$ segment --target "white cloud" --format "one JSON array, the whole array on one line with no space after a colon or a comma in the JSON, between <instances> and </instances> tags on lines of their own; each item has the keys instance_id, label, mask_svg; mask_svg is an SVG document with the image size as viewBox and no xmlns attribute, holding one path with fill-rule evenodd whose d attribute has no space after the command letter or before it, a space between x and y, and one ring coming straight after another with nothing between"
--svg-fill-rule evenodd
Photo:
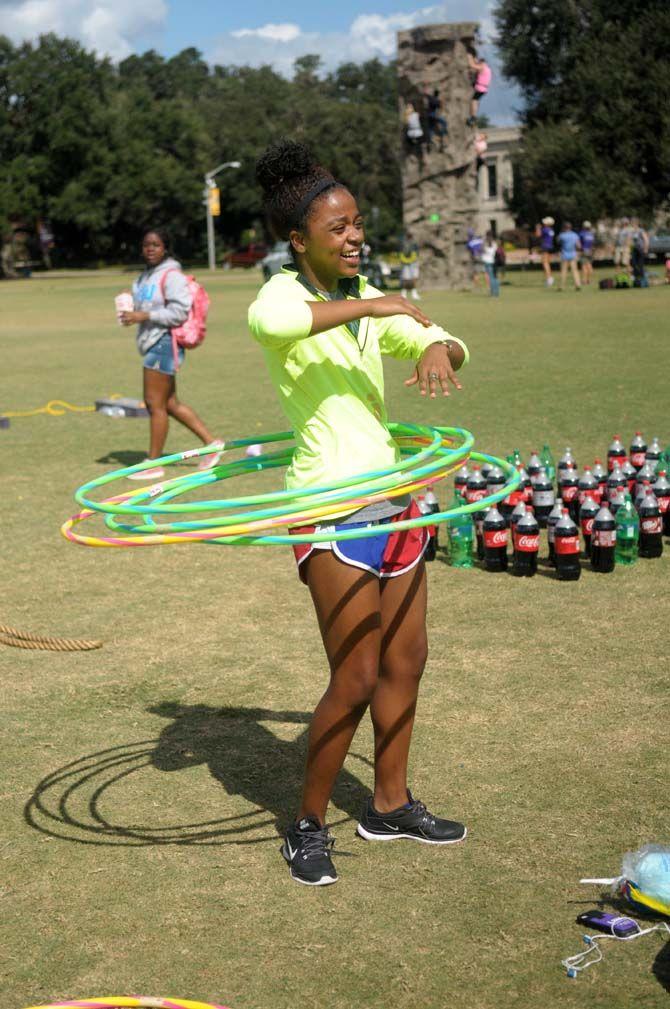
<instances>
[{"instance_id":1,"label":"white cloud","mask_svg":"<svg viewBox=\"0 0 670 1009\"><path fill-rule=\"evenodd\" d=\"M293 41L301 35L301 31L298 25L288 23L274 24L269 23L257 29L245 28L231 32L231 35L236 38L240 38L250 36L270 40L281 43L285 43Z\"/></svg>"},{"instance_id":2,"label":"white cloud","mask_svg":"<svg viewBox=\"0 0 670 1009\"><path fill-rule=\"evenodd\" d=\"M78 39L87 47L116 60L123 59L136 49L135 40L145 31L159 28L165 23L168 13L166 0L142 0L141 4L132 0L34 0L13 0L0 4L0 32L16 42L34 39L37 35L50 32Z\"/></svg>"}]
</instances>

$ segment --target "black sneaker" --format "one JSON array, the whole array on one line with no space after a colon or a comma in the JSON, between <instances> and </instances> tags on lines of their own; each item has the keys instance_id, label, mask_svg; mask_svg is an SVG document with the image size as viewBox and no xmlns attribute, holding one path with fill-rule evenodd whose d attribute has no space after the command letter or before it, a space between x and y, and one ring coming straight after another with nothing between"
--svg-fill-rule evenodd
<instances>
[{"instance_id":1,"label":"black sneaker","mask_svg":"<svg viewBox=\"0 0 670 1009\"><path fill-rule=\"evenodd\" d=\"M329 832L327 827L321 827L315 818L305 817L298 823L291 824L287 831L281 853L289 865L291 877L301 883L315 886L335 883L338 878L330 853L335 843Z\"/></svg>"},{"instance_id":2,"label":"black sneaker","mask_svg":"<svg viewBox=\"0 0 670 1009\"><path fill-rule=\"evenodd\" d=\"M367 840L393 840L402 838L415 840L429 844L449 844L458 842L464 839L467 833L466 827L462 823L439 818L430 813L424 804L414 799L408 790L408 805L387 813L380 813L375 810L371 797L366 801L361 819L357 827L357 834Z\"/></svg>"}]
</instances>

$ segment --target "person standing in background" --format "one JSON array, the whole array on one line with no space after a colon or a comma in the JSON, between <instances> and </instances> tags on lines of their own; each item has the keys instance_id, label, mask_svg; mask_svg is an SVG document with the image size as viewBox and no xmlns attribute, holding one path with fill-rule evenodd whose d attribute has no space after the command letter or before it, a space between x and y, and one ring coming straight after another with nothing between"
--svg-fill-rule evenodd
<instances>
[{"instance_id":1,"label":"person standing in background","mask_svg":"<svg viewBox=\"0 0 670 1009\"><path fill-rule=\"evenodd\" d=\"M490 295L498 298L500 287L497 275L497 266L496 257L498 249L498 244L491 231L487 231L485 237L481 253L481 260L488 278Z\"/></svg>"},{"instance_id":2,"label":"person standing in background","mask_svg":"<svg viewBox=\"0 0 670 1009\"><path fill-rule=\"evenodd\" d=\"M560 292L564 291L568 269L570 267L576 291L581 290L577 259L577 254L580 248L580 242L578 234L573 230L570 222L566 220L557 239L560 251L560 263L561 269Z\"/></svg>"},{"instance_id":3,"label":"person standing in background","mask_svg":"<svg viewBox=\"0 0 670 1009\"><path fill-rule=\"evenodd\" d=\"M542 219L539 229L540 246L542 267L545 275L545 285L549 287L553 286L554 280L552 273L551 259L554 248L554 240L555 236L554 227L554 217L547 216Z\"/></svg>"},{"instance_id":4,"label":"person standing in background","mask_svg":"<svg viewBox=\"0 0 670 1009\"><path fill-rule=\"evenodd\" d=\"M595 241L595 235L592 229L591 221L583 221L582 227L579 233L579 239L582 251L581 259L582 277L582 282L585 286L591 283L593 272L593 253Z\"/></svg>"},{"instance_id":5,"label":"person standing in background","mask_svg":"<svg viewBox=\"0 0 670 1009\"><path fill-rule=\"evenodd\" d=\"M411 233L407 232L405 236L402 249L400 253L401 273L400 283L401 287L401 294L407 297L411 296L415 300L419 300L420 296L417 287L419 275L419 267L418 258L419 252L417 243L413 239Z\"/></svg>"},{"instance_id":6,"label":"person standing in background","mask_svg":"<svg viewBox=\"0 0 670 1009\"><path fill-rule=\"evenodd\" d=\"M630 241L631 251L631 263L634 280L634 286L639 287L644 286L648 286L645 269L645 259L649 249L649 238L646 230L642 228L638 219L634 218L631 223L631 237Z\"/></svg>"}]
</instances>

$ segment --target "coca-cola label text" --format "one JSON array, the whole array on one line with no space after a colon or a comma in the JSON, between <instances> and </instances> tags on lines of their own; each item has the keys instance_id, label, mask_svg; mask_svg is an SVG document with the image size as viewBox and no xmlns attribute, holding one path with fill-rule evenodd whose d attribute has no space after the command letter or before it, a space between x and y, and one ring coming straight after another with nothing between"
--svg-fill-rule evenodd
<instances>
[{"instance_id":1,"label":"coca-cola label text","mask_svg":"<svg viewBox=\"0 0 670 1009\"><path fill-rule=\"evenodd\" d=\"M665 497L661 497L657 498L660 511L663 516L666 513L670 507L670 496Z\"/></svg>"},{"instance_id":2,"label":"coca-cola label text","mask_svg":"<svg viewBox=\"0 0 670 1009\"><path fill-rule=\"evenodd\" d=\"M581 520L581 526L582 532L584 536L588 536L592 534L593 526L595 517L589 517Z\"/></svg>"},{"instance_id":3,"label":"coca-cola label text","mask_svg":"<svg viewBox=\"0 0 670 1009\"><path fill-rule=\"evenodd\" d=\"M572 502L578 494L578 486L563 486L561 490L561 495L564 502Z\"/></svg>"},{"instance_id":4,"label":"coca-cola label text","mask_svg":"<svg viewBox=\"0 0 670 1009\"><path fill-rule=\"evenodd\" d=\"M553 506L555 500L555 496L553 490L549 490L545 491L534 491L532 497L534 507Z\"/></svg>"},{"instance_id":5,"label":"coca-cola label text","mask_svg":"<svg viewBox=\"0 0 670 1009\"><path fill-rule=\"evenodd\" d=\"M626 458L625 452L621 454L617 454L608 456L608 471L611 472L614 468L615 463L621 465Z\"/></svg>"},{"instance_id":6,"label":"coca-cola label text","mask_svg":"<svg viewBox=\"0 0 670 1009\"><path fill-rule=\"evenodd\" d=\"M519 535L515 533L514 538L514 547L516 551L534 553L539 551L539 534L525 534Z\"/></svg>"},{"instance_id":7,"label":"coca-cola label text","mask_svg":"<svg viewBox=\"0 0 670 1009\"><path fill-rule=\"evenodd\" d=\"M616 530L600 530L596 529L593 533L592 545L595 547L601 547L606 548L615 547L616 543Z\"/></svg>"},{"instance_id":8,"label":"coca-cola label text","mask_svg":"<svg viewBox=\"0 0 670 1009\"><path fill-rule=\"evenodd\" d=\"M636 469L640 468L644 465L645 461L645 452L633 452L630 456L630 461L632 465L636 467Z\"/></svg>"},{"instance_id":9,"label":"coca-cola label text","mask_svg":"<svg viewBox=\"0 0 670 1009\"><path fill-rule=\"evenodd\" d=\"M508 529L484 530L484 545L490 549L494 549L508 546L507 545L508 539Z\"/></svg>"},{"instance_id":10,"label":"coca-cola label text","mask_svg":"<svg viewBox=\"0 0 670 1009\"><path fill-rule=\"evenodd\" d=\"M641 531L647 534L658 534L662 533L662 517L660 515L641 519Z\"/></svg>"},{"instance_id":11,"label":"coca-cola label text","mask_svg":"<svg viewBox=\"0 0 670 1009\"><path fill-rule=\"evenodd\" d=\"M483 498L487 496L487 488L482 488L484 489L467 490L466 495L466 499L468 503L471 503L482 500Z\"/></svg>"},{"instance_id":12,"label":"coca-cola label text","mask_svg":"<svg viewBox=\"0 0 670 1009\"><path fill-rule=\"evenodd\" d=\"M579 537L575 535L573 536L555 536L554 544L556 554L565 555L579 554L580 548Z\"/></svg>"}]
</instances>

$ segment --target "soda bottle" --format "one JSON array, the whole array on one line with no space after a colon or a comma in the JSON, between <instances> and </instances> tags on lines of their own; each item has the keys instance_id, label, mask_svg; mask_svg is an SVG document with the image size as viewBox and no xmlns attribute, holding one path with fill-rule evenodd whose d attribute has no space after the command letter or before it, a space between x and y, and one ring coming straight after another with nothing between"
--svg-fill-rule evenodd
<instances>
[{"instance_id":1,"label":"soda bottle","mask_svg":"<svg viewBox=\"0 0 670 1009\"><path fill-rule=\"evenodd\" d=\"M489 471L486 479L487 491L487 495L495 493L503 487L506 481L505 475L503 471L500 467L494 465L489 467Z\"/></svg>"},{"instance_id":2,"label":"soda bottle","mask_svg":"<svg viewBox=\"0 0 670 1009\"><path fill-rule=\"evenodd\" d=\"M625 459L621 466L621 470L627 482L627 491L633 495L636 483L637 472L635 468L628 459Z\"/></svg>"},{"instance_id":3,"label":"soda bottle","mask_svg":"<svg viewBox=\"0 0 670 1009\"><path fill-rule=\"evenodd\" d=\"M585 466L583 473L579 480L579 504L582 505L587 494L591 496L598 504L602 497L598 480L594 476L589 466Z\"/></svg>"},{"instance_id":4,"label":"soda bottle","mask_svg":"<svg viewBox=\"0 0 670 1009\"><path fill-rule=\"evenodd\" d=\"M651 483L649 480L645 480L638 488L635 496L633 500L636 509L639 513L642 503L646 497L647 491L651 489Z\"/></svg>"},{"instance_id":5,"label":"soda bottle","mask_svg":"<svg viewBox=\"0 0 670 1009\"><path fill-rule=\"evenodd\" d=\"M514 528L513 535L513 569L515 574L519 576L534 576L537 570L537 562L539 547L539 526L533 514L532 508L529 507L519 519Z\"/></svg>"},{"instance_id":6,"label":"soda bottle","mask_svg":"<svg viewBox=\"0 0 670 1009\"><path fill-rule=\"evenodd\" d=\"M611 471L607 479L607 497L610 502L618 490L627 490L627 481L618 463L619 462L615 462Z\"/></svg>"},{"instance_id":7,"label":"soda bottle","mask_svg":"<svg viewBox=\"0 0 670 1009\"><path fill-rule=\"evenodd\" d=\"M613 515L616 515L618 511L624 504L627 493L625 488L619 488L608 502L608 506Z\"/></svg>"},{"instance_id":8,"label":"soda bottle","mask_svg":"<svg viewBox=\"0 0 670 1009\"><path fill-rule=\"evenodd\" d=\"M561 515L554 529L554 542L556 567L559 580L578 580L581 576L579 535L577 527L571 517L568 508L564 507Z\"/></svg>"},{"instance_id":9,"label":"soda bottle","mask_svg":"<svg viewBox=\"0 0 670 1009\"><path fill-rule=\"evenodd\" d=\"M454 484L456 492L460 493L465 500L465 493L470 472L467 465L463 465L455 475Z\"/></svg>"},{"instance_id":10,"label":"soda bottle","mask_svg":"<svg viewBox=\"0 0 670 1009\"><path fill-rule=\"evenodd\" d=\"M578 496L579 482L576 468L566 468L560 472L558 483L559 491L563 501L564 508L568 508L573 522L577 523L579 514L579 500Z\"/></svg>"},{"instance_id":11,"label":"soda bottle","mask_svg":"<svg viewBox=\"0 0 670 1009\"><path fill-rule=\"evenodd\" d=\"M615 557L616 563L628 566L636 562L638 550L639 530L639 519L629 495L625 494L623 503L616 513L616 534Z\"/></svg>"},{"instance_id":12,"label":"soda bottle","mask_svg":"<svg viewBox=\"0 0 670 1009\"><path fill-rule=\"evenodd\" d=\"M523 466L523 461L519 449L515 448L512 453L512 462L514 466Z\"/></svg>"},{"instance_id":13,"label":"soda bottle","mask_svg":"<svg viewBox=\"0 0 670 1009\"><path fill-rule=\"evenodd\" d=\"M615 463L621 464L626 456L626 452L621 440L620 435L616 434L608 449L607 457L608 459L608 471L611 472Z\"/></svg>"},{"instance_id":14,"label":"soda bottle","mask_svg":"<svg viewBox=\"0 0 670 1009\"><path fill-rule=\"evenodd\" d=\"M449 559L451 567L462 568L472 568L474 563L473 552L474 527L471 514L461 514L449 520L447 526L447 533L449 549ZM461 507L465 502L460 494L456 493L451 508Z\"/></svg>"},{"instance_id":15,"label":"soda bottle","mask_svg":"<svg viewBox=\"0 0 670 1009\"><path fill-rule=\"evenodd\" d=\"M509 521L509 525L512 543L514 542L513 536L516 525L522 516L526 514L527 505L521 501L517 503L517 504L511 514Z\"/></svg>"},{"instance_id":16,"label":"soda bottle","mask_svg":"<svg viewBox=\"0 0 670 1009\"><path fill-rule=\"evenodd\" d=\"M428 542L423 556L425 561L429 562L434 561L436 555L435 532L435 526L427 525L428 538ZM422 494L417 496L417 503L420 513L425 516L431 513L425 499L425 495Z\"/></svg>"},{"instance_id":17,"label":"soda bottle","mask_svg":"<svg viewBox=\"0 0 670 1009\"><path fill-rule=\"evenodd\" d=\"M481 462L481 472L483 477L487 480L489 473L493 466L493 464L488 461Z\"/></svg>"},{"instance_id":18,"label":"soda bottle","mask_svg":"<svg viewBox=\"0 0 670 1009\"><path fill-rule=\"evenodd\" d=\"M614 570L615 562L616 527L615 518L607 505L603 505L596 514L593 524L591 543L591 565L594 571L602 573L608 573Z\"/></svg>"},{"instance_id":19,"label":"soda bottle","mask_svg":"<svg viewBox=\"0 0 670 1009\"><path fill-rule=\"evenodd\" d=\"M486 511L478 511L472 515L475 529L476 541L476 553L478 561L483 561L484 557L484 548L483 527Z\"/></svg>"},{"instance_id":20,"label":"soda bottle","mask_svg":"<svg viewBox=\"0 0 670 1009\"><path fill-rule=\"evenodd\" d=\"M598 482L601 493L601 501L607 499L607 473L599 458L595 458L592 473L594 477Z\"/></svg>"},{"instance_id":21,"label":"soda bottle","mask_svg":"<svg viewBox=\"0 0 670 1009\"><path fill-rule=\"evenodd\" d=\"M660 513L663 520L663 531L666 536L670 535L670 481L668 481L665 469L660 471L658 477L653 485L654 492L659 504Z\"/></svg>"},{"instance_id":22,"label":"soda bottle","mask_svg":"<svg viewBox=\"0 0 670 1009\"><path fill-rule=\"evenodd\" d=\"M474 503L487 496L487 485L486 481L482 475L481 470L479 466L474 466L467 481L466 490L466 500L468 504Z\"/></svg>"},{"instance_id":23,"label":"soda bottle","mask_svg":"<svg viewBox=\"0 0 670 1009\"><path fill-rule=\"evenodd\" d=\"M540 457L541 463L544 467L548 478L553 481L556 475L556 471L555 462L550 448L548 444L544 444Z\"/></svg>"},{"instance_id":24,"label":"soda bottle","mask_svg":"<svg viewBox=\"0 0 670 1009\"><path fill-rule=\"evenodd\" d=\"M577 464L574 458L570 447L566 447L565 453L563 455L560 459L558 465L558 470L559 476L564 471L572 468L577 469Z\"/></svg>"},{"instance_id":25,"label":"soda bottle","mask_svg":"<svg viewBox=\"0 0 670 1009\"><path fill-rule=\"evenodd\" d=\"M504 518L494 505L487 512L483 524L484 546L484 565L487 570L496 572L501 571L506 571L508 567L508 558L507 554L508 532Z\"/></svg>"},{"instance_id":26,"label":"soda bottle","mask_svg":"<svg viewBox=\"0 0 670 1009\"><path fill-rule=\"evenodd\" d=\"M659 504L651 487L649 487L646 496L639 509L640 532L639 537L639 556L645 558L656 558L661 556L663 552L663 520L661 516Z\"/></svg>"},{"instance_id":27,"label":"soda bottle","mask_svg":"<svg viewBox=\"0 0 670 1009\"><path fill-rule=\"evenodd\" d=\"M523 500L527 504L532 501L533 491L533 485L530 477L527 471L523 466L518 466L517 471L521 481L519 489L520 500Z\"/></svg>"},{"instance_id":28,"label":"soda bottle","mask_svg":"<svg viewBox=\"0 0 670 1009\"><path fill-rule=\"evenodd\" d=\"M645 454L645 461L651 463L655 469L663 453L661 447L658 437L654 437L649 445Z\"/></svg>"},{"instance_id":29,"label":"soda bottle","mask_svg":"<svg viewBox=\"0 0 670 1009\"><path fill-rule=\"evenodd\" d=\"M429 487L425 492L425 502L428 513L439 513L440 507L438 500L433 490ZM428 527L431 535L434 537L434 553L439 547L439 540L438 525Z\"/></svg>"},{"instance_id":30,"label":"soda bottle","mask_svg":"<svg viewBox=\"0 0 670 1009\"><path fill-rule=\"evenodd\" d=\"M557 497L556 501L547 519L548 558L552 566L556 567L555 552L555 540L554 536L556 524L561 517L563 512L563 503L561 498Z\"/></svg>"},{"instance_id":31,"label":"soda bottle","mask_svg":"<svg viewBox=\"0 0 670 1009\"><path fill-rule=\"evenodd\" d=\"M591 494L587 494L584 499L580 507L580 526L584 542L584 553L589 558L592 538L592 531L595 517L599 510L599 506L597 502Z\"/></svg>"},{"instance_id":32,"label":"soda bottle","mask_svg":"<svg viewBox=\"0 0 670 1009\"><path fill-rule=\"evenodd\" d=\"M635 492L637 493L646 480L651 483L655 482L656 477L654 463L646 461L638 472L637 474Z\"/></svg>"},{"instance_id":33,"label":"soda bottle","mask_svg":"<svg viewBox=\"0 0 670 1009\"><path fill-rule=\"evenodd\" d=\"M553 508L556 500L552 482L548 475L544 466L541 466L537 475L533 486L532 501L535 516L539 526L544 528L547 524L547 519Z\"/></svg>"},{"instance_id":34,"label":"soda bottle","mask_svg":"<svg viewBox=\"0 0 670 1009\"><path fill-rule=\"evenodd\" d=\"M527 464L527 471L532 481L538 475L542 464L539 456L537 452L533 450Z\"/></svg>"},{"instance_id":35,"label":"soda bottle","mask_svg":"<svg viewBox=\"0 0 670 1009\"><path fill-rule=\"evenodd\" d=\"M647 445L645 439L640 431L636 431L629 448L629 460L637 472L645 462L645 456L647 449Z\"/></svg>"}]
</instances>

